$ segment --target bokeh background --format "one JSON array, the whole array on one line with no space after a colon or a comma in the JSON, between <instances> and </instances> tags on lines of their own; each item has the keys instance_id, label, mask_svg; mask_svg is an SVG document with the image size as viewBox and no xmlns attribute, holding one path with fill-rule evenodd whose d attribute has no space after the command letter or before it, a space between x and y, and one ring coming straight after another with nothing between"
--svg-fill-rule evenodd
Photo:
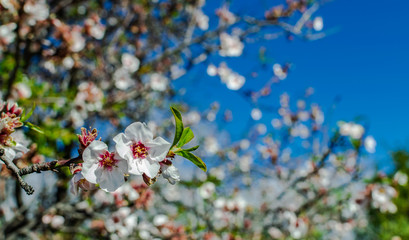
<instances>
[{"instance_id":1,"label":"bokeh background","mask_svg":"<svg viewBox=\"0 0 409 240\"><path fill-rule=\"evenodd\" d=\"M408 173L409 169L408 86L409 29L405 26L408 2L395 0L387 1L245 0L147 0L105 1L0 0L0 148L12 154L11 160L0 155L0 239L227 239L409 239ZM144 122L153 135L171 142L180 123L191 128L194 137L183 149L200 146L178 155L178 147L169 149L164 160L152 163L160 169L151 176L120 174L121 183L112 191L106 191L83 175L82 154L92 141L102 140L113 152L117 144L112 138L134 122ZM181 113L182 120L175 120L171 107ZM35 194L23 187L22 181L32 186Z\"/></svg>"}]
</instances>

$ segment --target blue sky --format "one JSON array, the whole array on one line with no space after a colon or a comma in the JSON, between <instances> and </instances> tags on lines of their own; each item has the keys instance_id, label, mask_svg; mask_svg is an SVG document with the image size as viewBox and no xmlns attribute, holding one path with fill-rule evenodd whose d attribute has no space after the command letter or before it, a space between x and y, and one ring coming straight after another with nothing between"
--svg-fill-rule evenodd
<instances>
[{"instance_id":1,"label":"blue sky","mask_svg":"<svg viewBox=\"0 0 409 240\"><path fill-rule=\"evenodd\" d=\"M406 16L409 3L397 0L385 1L347 1L335 0L322 6L316 15L324 18L324 31L334 32L321 40L309 42L298 39L290 42L283 38L267 42L262 42L247 46L242 57L228 60L229 67L247 77L251 71L258 71L260 64L256 61L259 47L265 46L268 56L279 62L290 61L293 65L291 75L278 87L274 105L278 104L278 93L286 91L292 96L299 96L308 86L315 89L313 100L321 105L325 112L332 104L335 97L340 97L341 101L337 105L332 117L335 120L352 120L360 115L370 124L369 134L374 136L378 143L376 158L381 165L388 165L388 151L409 145L409 96L407 92L409 88L409 28L404 24L408 22ZM190 75L187 80L200 78L186 87L200 87L201 91L186 95L185 100L193 105L204 106L215 100L219 100L224 108L231 108L236 119L233 129L245 128L251 106L236 93L225 89L218 78L204 76L205 66L198 66L196 74ZM266 10L280 1L267 1L259 0L260 4L256 4L252 1L237 1L232 1L231 8L233 12L262 16ZM264 76L262 72L258 79L247 79L244 89L262 85L265 81L259 80ZM208 1L209 5L208 9L213 9L220 1ZM211 19L210 27L215 20L213 12L206 12ZM216 64L222 60L216 56L208 59ZM187 83L181 79L182 84ZM270 119L264 119L268 123Z\"/></svg>"},{"instance_id":2,"label":"blue sky","mask_svg":"<svg viewBox=\"0 0 409 240\"><path fill-rule=\"evenodd\" d=\"M321 104L331 101L334 95L339 95L342 99L335 112L335 118L352 119L359 115L365 116L370 124L370 132L378 141L377 158L382 162L387 151L401 147L409 146L409 109L408 105L409 101L409 67L409 29L406 24L409 20L405 17L409 4L405 1L365 1L348 2L344 1L333 1L323 6L318 14L323 16L326 29L335 28L339 30L334 34L318 41L306 43L296 42L288 57L296 64L296 68L288 80L297 85L307 84L313 86L316 90L315 99Z\"/></svg>"}]
</instances>

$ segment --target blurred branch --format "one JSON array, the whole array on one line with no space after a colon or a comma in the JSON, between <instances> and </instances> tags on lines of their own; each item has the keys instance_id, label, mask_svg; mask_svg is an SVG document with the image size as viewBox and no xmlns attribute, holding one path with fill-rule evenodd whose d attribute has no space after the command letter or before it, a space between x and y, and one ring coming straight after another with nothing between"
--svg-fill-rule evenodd
<instances>
[{"instance_id":1,"label":"blurred branch","mask_svg":"<svg viewBox=\"0 0 409 240\"><path fill-rule=\"evenodd\" d=\"M25 191L28 195L30 195L34 193L34 190L32 186L28 184L24 181L19 173L20 169L11 161L8 159L4 157L4 149L0 148L0 158L6 165L8 169L9 169L13 172L17 179L20 185Z\"/></svg>"},{"instance_id":2,"label":"blurred branch","mask_svg":"<svg viewBox=\"0 0 409 240\"><path fill-rule=\"evenodd\" d=\"M17 25L15 31L16 35L16 39L14 52L14 56L15 64L10 74L10 76L7 83L7 91L5 96L5 100L9 98L11 94L12 87L16 79L18 70L20 66L20 44L22 39L21 38L19 33L22 22L22 17L24 10L22 6L18 11L18 18ZM20 4L24 3L20 0Z\"/></svg>"},{"instance_id":3,"label":"blurred branch","mask_svg":"<svg viewBox=\"0 0 409 240\"><path fill-rule=\"evenodd\" d=\"M319 6L319 4L318 3L314 3L310 8L305 11L301 17L297 22L293 28L293 32L300 33L302 28L308 20L310 20L311 17L313 13L314 13L318 10Z\"/></svg>"},{"instance_id":4,"label":"blurred branch","mask_svg":"<svg viewBox=\"0 0 409 240\"><path fill-rule=\"evenodd\" d=\"M50 12L55 14L56 13L57 13L62 9L69 5L74 1L72 0L63 0L65 1L60 1L53 9L52 8Z\"/></svg>"},{"instance_id":5,"label":"blurred branch","mask_svg":"<svg viewBox=\"0 0 409 240\"><path fill-rule=\"evenodd\" d=\"M286 189L292 189L300 182L304 181L308 179L319 172L320 169L325 166L325 161L329 155L332 151L332 150L335 146L335 144L339 138L339 135L335 135L332 139L328 148L324 153L320 159L317 166L314 169L314 170L305 176L300 177L294 180ZM277 200L278 200L282 199L286 194L289 191L283 191L278 195Z\"/></svg>"}]
</instances>

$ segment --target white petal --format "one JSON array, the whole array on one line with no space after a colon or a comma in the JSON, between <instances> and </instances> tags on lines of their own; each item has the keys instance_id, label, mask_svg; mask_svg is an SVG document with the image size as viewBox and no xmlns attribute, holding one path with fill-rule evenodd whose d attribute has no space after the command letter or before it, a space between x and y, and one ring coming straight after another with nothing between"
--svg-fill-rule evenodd
<instances>
[{"instance_id":1,"label":"white petal","mask_svg":"<svg viewBox=\"0 0 409 240\"><path fill-rule=\"evenodd\" d=\"M97 182L97 177L96 172L98 169L98 162L85 162L85 159L83 165L82 170L82 174L85 179L90 182L96 184Z\"/></svg>"},{"instance_id":2,"label":"white petal","mask_svg":"<svg viewBox=\"0 0 409 240\"><path fill-rule=\"evenodd\" d=\"M126 137L126 135L122 133L120 133L113 138L113 141L116 143L115 148L117 153L120 157L125 159L130 160L133 158L131 149L130 145L133 143Z\"/></svg>"},{"instance_id":3,"label":"white petal","mask_svg":"<svg viewBox=\"0 0 409 240\"><path fill-rule=\"evenodd\" d=\"M128 172L131 174L138 175L142 175L143 172L140 171L137 165L137 161L141 161L138 159L133 159L128 162Z\"/></svg>"},{"instance_id":4,"label":"white petal","mask_svg":"<svg viewBox=\"0 0 409 240\"><path fill-rule=\"evenodd\" d=\"M13 161L16 155L15 151L13 149L6 147L4 149L4 158L10 161ZM2 160L1 162L3 163Z\"/></svg>"},{"instance_id":5,"label":"white petal","mask_svg":"<svg viewBox=\"0 0 409 240\"><path fill-rule=\"evenodd\" d=\"M135 122L128 126L125 130L125 134L127 138L136 142L142 141L140 142L144 143L153 139L153 135L152 133L146 125L146 124L139 122Z\"/></svg>"},{"instance_id":6,"label":"white petal","mask_svg":"<svg viewBox=\"0 0 409 240\"><path fill-rule=\"evenodd\" d=\"M99 156L103 154L107 151L107 147L108 148L106 144L100 141L93 141L84 151L82 157L84 162L83 163L82 173L85 179L92 183L97 183L96 180L97 176L95 172L98 168L99 160Z\"/></svg>"},{"instance_id":7,"label":"white petal","mask_svg":"<svg viewBox=\"0 0 409 240\"><path fill-rule=\"evenodd\" d=\"M21 144L19 143L17 143L16 146L12 147L15 149L23 153L29 152L28 151L29 149Z\"/></svg>"},{"instance_id":8,"label":"white petal","mask_svg":"<svg viewBox=\"0 0 409 240\"><path fill-rule=\"evenodd\" d=\"M87 151L87 157L90 158L97 160L98 159L100 155L104 154L108 149L108 146L103 142L98 140L94 140L84 151L83 155L83 159L86 151ZM88 152L89 150L91 152ZM88 151L87 150L88 148ZM85 159L84 160L85 162Z\"/></svg>"},{"instance_id":9,"label":"white petal","mask_svg":"<svg viewBox=\"0 0 409 240\"><path fill-rule=\"evenodd\" d=\"M111 171L101 170L101 174L98 178L97 180L100 186L100 188L108 192L113 192L123 185L125 181L123 173L117 168L113 168Z\"/></svg>"},{"instance_id":10,"label":"white petal","mask_svg":"<svg viewBox=\"0 0 409 240\"><path fill-rule=\"evenodd\" d=\"M164 160L168 152L171 145L171 144L162 138L160 137L158 137L153 140L145 144L149 149L148 152L149 153L148 156L151 160L160 162Z\"/></svg>"},{"instance_id":11,"label":"white petal","mask_svg":"<svg viewBox=\"0 0 409 240\"><path fill-rule=\"evenodd\" d=\"M73 195L77 195L78 193L78 189L79 187L77 183L79 179L78 180L78 175L80 175L80 173L78 173L74 174L74 175L70 181L70 191ZM81 176L82 178L82 175Z\"/></svg>"},{"instance_id":12,"label":"white petal","mask_svg":"<svg viewBox=\"0 0 409 240\"><path fill-rule=\"evenodd\" d=\"M140 164L137 164L139 171L146 174L148 177L152 178L156 177L157 173L158 173L160 168L160 164L158 162L147 160L149 159L143 159L142 162L137 162Z\"/></svg>"},{"instance_id":13,"label":"white petal","mask_svg":"<svg viewBox=\"0 0 409 240\"><path fill-rule=\"evenodd\" d=\"M173 185L178 181L180 181L180 176L177 168L174 166L173 165L169 166L163 165L162 168L162 174L164 178L165 178Z\"/></svg>"},{"instance_id":14,"label":"white petal","mask_svg":"<svg viewBox=\"0 0 409 240\"><path fill-rule=\"evenodd\" d=\"M128 161L124 159L120 158L117 157L119 156L115 156L115 159L118 160L117 166L119 170L120 171L124 174L127 174L128 172Z\"/></svg>"}]
</instances>

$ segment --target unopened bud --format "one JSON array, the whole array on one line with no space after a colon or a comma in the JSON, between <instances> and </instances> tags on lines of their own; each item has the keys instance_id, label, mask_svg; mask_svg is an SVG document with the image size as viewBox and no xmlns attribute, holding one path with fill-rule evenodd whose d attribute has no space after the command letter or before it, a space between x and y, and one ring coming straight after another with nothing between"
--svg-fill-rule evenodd
<instances>
[{"instance_id":1,"label":"unopened bud","mask_svg":"<svg viewBox=\"0 0 409 240\"><path fill-rule=\"evenodd\" d=\"M155 183L157 179L155 178L157 177L152 178L148 177L144 172L143 175L142 174L144 182L149 186L150 186Z\"/></svg>"}]
</instances>

